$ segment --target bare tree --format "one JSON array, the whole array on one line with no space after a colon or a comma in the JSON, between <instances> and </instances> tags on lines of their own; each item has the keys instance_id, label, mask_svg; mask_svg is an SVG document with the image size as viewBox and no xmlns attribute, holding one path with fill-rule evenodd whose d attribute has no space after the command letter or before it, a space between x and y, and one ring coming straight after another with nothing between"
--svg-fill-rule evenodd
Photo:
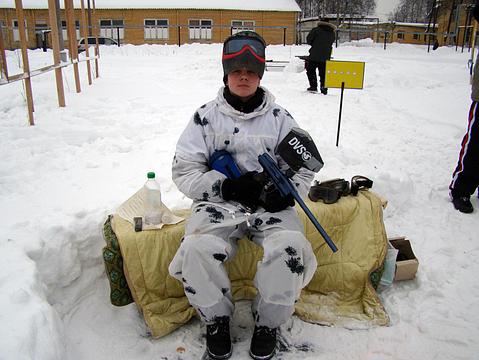
<instances>
[{"instance_id":1,"label":"bare tree","mask_svg":"<svg viewBox=\"0 0 479 360\"><path fill-rule=\"evenodd\" d=\"M376 0L296 0L303 12L303 17L322 17L326 15L336 14L339 17L343 18L350 15L361 16L373 15L376 7Z\"/></svg>"},{"instance_id":2,"label":"bare tree","mask_svg":"<svg viewBox=\"0 0 479 360\"><path fill-rule=\"evenodd\" d=\"M437 7L438 13L441 14L447 14L452 13L451 11L456 5L463 4L473 4L475 0L401 0L397 7L390 15L390 20L402 22L427 22L433 10L433 6Z\"/></svg>"}]
</instances>

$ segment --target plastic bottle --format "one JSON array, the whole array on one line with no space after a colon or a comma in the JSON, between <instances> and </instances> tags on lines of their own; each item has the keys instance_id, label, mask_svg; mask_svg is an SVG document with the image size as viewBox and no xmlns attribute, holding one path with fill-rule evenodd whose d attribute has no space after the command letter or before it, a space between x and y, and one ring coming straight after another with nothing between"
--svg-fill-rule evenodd
<instances>
[{"instance_id":1,"label":"plastic bottle","mask_svg":"<svg viewBox=\"0 0 479 360\"><path fill-rule=\"evenodd\" d=\"M160 184L156 181L154 172L148 172L147 175L148 180L146 182L144 186L146 199L146 204L145 223L151 225L156 225L161 223L162 219L162 208L161 195Z\"/></svg>"}]
</instances>

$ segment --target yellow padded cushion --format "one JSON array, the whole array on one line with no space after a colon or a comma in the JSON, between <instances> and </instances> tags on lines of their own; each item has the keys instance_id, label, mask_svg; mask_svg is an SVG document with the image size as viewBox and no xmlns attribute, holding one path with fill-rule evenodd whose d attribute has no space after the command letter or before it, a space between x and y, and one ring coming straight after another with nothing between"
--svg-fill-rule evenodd
<instances>
[{"instance_id":1,"label":"yellow padded cushion","mask_svg":"<svg viewBox=\"0 0 479 360\"><path fill-rule=\"evenodd\" d=\"M342 197L337 203L327 205L321 202L306 201L307 205L337 246L339 251L333 253L301 209L297 208L300 217L304 225L305 234L311 244L318 261L318 267L312 280L302 292L301 296L295 307L295 314L305 321L322 324L361 328L389 324L389 318L370 281L370 273L379 268L383 263L387 250L387 238L383 222L382 211L385 201L372 192L363 190L356 196ZM134 299L154 337L164 336L189 321L195 314L184 293L182 284L168 274L168 266L174 256L184 234L184 223L166 226L159 230L134 232L132 224L115 215L112 220L112 227L118 239L123 258L125 275ZM231 280L233 296L236 300L253 298L256 294L253 282L257 262L262 258L262 249L246 239L241 239L237 256L225 264ZM176 214L187 217L190 210L181 210Z\"/></svg>"}]
</instances>

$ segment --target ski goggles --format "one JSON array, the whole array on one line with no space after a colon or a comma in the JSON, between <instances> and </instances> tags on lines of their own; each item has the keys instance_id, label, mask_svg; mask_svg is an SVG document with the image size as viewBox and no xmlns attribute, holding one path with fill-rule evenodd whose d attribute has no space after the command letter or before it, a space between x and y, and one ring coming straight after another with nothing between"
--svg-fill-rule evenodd
<instances>
[{"instance_id":1,"label":"ski goggles","mask_svg":"<svg viewBox=\"0 0 479 360\"><path fill-rule=\"evenodd\" d=\"M242 54L247 51L248 51L257 59L261 62L265 62L265 46L259 39L253 38L236 38L228 41L224 44L223 49L223 60L233 58Z\"/></svg>"}]
</instances>

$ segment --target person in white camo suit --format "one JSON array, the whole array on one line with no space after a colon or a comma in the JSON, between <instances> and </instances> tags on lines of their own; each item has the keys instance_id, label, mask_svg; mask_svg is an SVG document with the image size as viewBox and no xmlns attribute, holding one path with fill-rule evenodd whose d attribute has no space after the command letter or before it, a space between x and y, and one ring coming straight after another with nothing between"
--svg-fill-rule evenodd
<instances>
[{"instance_id":1,"label":"person in white camo suit","mask_svg":"<svg viewBox=\"0 0 479 360\"><path fill-rule=\"evenodd\" d=\"M274 97L266 88L258 86L264 72L266 43L257 33L245 31L227 38L223 47L224 87L220 87L217 98L197 109L178 141L172 167L173 180L181 192L193 200L191 217L187 220L184 239L169 267L170 274L183 283L186 296L206 325L207 354L213 359L228 359L232 353L229 322L234 310L230 282L223 263L233 258L237 250L239 239L245 236L264 249L263 259L258 263L254 283L258 293L251 306L255 325L249 353L253 359L269 359L274 356L276 343L276 329L290 318L302 288L308 284L316 270L317 263L310 244L303 234L303 227L293 206L293 196L282 197L277 190L268 192L265 200L258 200L264 186L253 178L254 173L263 171L257 157L266 152L282 167L285 163L275 152L279 143L297 123L285 109L275 103ZM227 150L233 157L243 175L236 179L230 179L209 166L209 158L216 150ZM307 192L315 173L302 168L291 179L303 197Z\"/></svg>"}]
</instances>

